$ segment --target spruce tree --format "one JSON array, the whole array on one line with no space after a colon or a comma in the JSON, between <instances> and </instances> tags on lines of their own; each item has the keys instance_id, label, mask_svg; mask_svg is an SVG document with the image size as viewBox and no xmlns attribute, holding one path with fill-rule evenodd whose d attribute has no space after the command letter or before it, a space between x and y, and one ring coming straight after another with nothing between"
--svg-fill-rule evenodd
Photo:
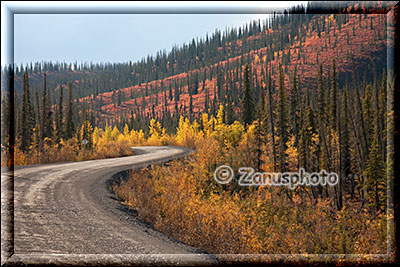
<instances>
[{"instance_id":1,"label":"spruce tree","mask_svg":"<svg viewBox=\"0 0 400 267\"><path fill-rule=\"evenodd\" d=\"M190 93L189 106L189 119L191 123L193 120L193 103L192 96Z\"/></svg>"},{"instance_id":2,"label":"spruce tree","mask_svg":"<svg viewBox=\"0 0 400 267\"><path fill-rule=\"evenodd\" d=\"M59 143L59 141L63 138L64 138L63 111L63 86L60 86L60 90L59 103L56 110L56 142Z\"/></svg>"},{"instance_id":3,"label":"spruce tree","mask_svg":"<svg viewBox=\"0 0 400 267\"><path fill-rule=\"evenodd\" d=\"M274 122L275 118L274 113L274 105L272 97L272 73L270 72L268 76L267 91L267 101L265 101L264 114L263 118L264 124L263 124L265 135L266 137L270 131L271 135L271 142L273 158L273 170L275 170L277 165L276 143L275 142L275 127Z\"/></svg>"},{"instance_id":4,"label":"spruce tree","mask_svg":"<svg viewBox=\"0 0 400 267\"><path fill-rule=\"evenodd\" d=\"M313 171L317 171L318 168L316 160L317 156L316 154L311 155L310 151L314 149L316 145L313 137L317 132L315 121L314 109L312 104L309 87L306 94L304 121L302 125L300 132L299 149L299 158L300 162L299 166L304 168L309 172Z\"/></svg>"},{"instance_id":5,"label":"spruce tree","mask_svg":"<svg viewBox=\"0 0 400 267\"><path fill-rule=\"evenodd\" d=\"M326 168L330 169L329 164L330 166L330 159L329 152L326 140L326 109L325 92L323 82L323 73L322 64L320 64L318 75L317 101L317 107L318 113L317 117L319 126L318 129L318 140L317 155L320 169L326 169Z\"/></svg>"},{"instance_id":6,"label":"spruce tree","mask_svg":"<svg viewBox=\"0 0 400 267\"><path fill-rule=\"evenodd\" d=\"M178 86L175 86L174 94L175 96L174 97L175 101L179 101L180 99L180 91Z\"/></svg>"},{"instance_id":7,"label":"spruce tree","mask_svg":"<svg viewBox=\"0 0 400 267\"><path fill-rule=\"evenodd\" d=\"M172 101L173 100L172 87L172 81L169 85L169 101Z\"/></svg>"},{"instance_id":8,"label":"spruce tree","mask_svg":"<svg viewBox=\"0 0 400 267\"><path fill-rule=\"evenodd\" d=\"M357 108L356 111L357 118L360 123L360 127L359 127L362 144L362 151L365 152L361 154L363 155L362 161L363 161L362 165L365 165L366 162L365 155L368 154L368 147L369 147L366 128L365 125L363 107L361 103L361 95L359 86L358 81L357 73L355 67L354 61L352 58L352 67L353 79L355 90L355 97L356 99L355 104Z\"/></svg>"},{"instance_id":9,"label":"spruce tree","mask_svg":"<svg viewBox=\"0 0 400 267\"><path fill-rule=\"evenodd\" d=\"M299 95L296 78L296 71L293 76L292 88L290 98L290 112L291 130L291 134L294 135L295 139L295 144L294 142L295 147L297 147L299 138L299 103L298 98L299 100Z\"/></svg>"},{"instance_id":10,"label":"spruce tree","mask_svg":"<svg viewBox=\"0 0 400 267\"><path fill-rule=\"evenodd\" d=\"M19 125L20 129L19 131L20 143L19 147L23 152L28 151L30 146L32 142L33 133L33 129L35 125L35 121L33 108L31 102L29 83L28 70L27 67L23 76L23 93L21 97L21 106L19 120L20 120Z\"/></svg>"},{"instance_id":11,"label":"spruce tree","mask_svg":"<svg viewBox=\"0 0 400 267\"><path fill-rule=\"evenodd\" d=\"M343 93L342 100L343 105L341 115L342 115L341 122L341 130L342 140L341 144L342 160L342 164L343 174L344 174L346 178L347 176L350 172L350 155L349 128L348 123L349 125L348 106L348 100L347 89L345 89Z\"/></svg>"},{"instance_id":12,"label":"spruce tree","mask_svg":"<svg viewBox=\"0 0 400 267\"><path fill-rule=\"evenodd\" d=\"M365 89L365 94L363 102L363 115L365 124L367 143L370 144L372 140L374 132L374 126L372 106L372 90L371 85L367 85Z\"/></svg>"},{"instance_id":13,"label":"spruce tree","mask_svg":"<svg viewBox=\"0 0 400 267\"><path fill-rule=\"evenodd\" d=\"M209 100L210 102L209 97L209 91L207 88L205 92L204 106L204 110L207 114L209 111Z\"/></svg>"},{"instance_id":14,"label":"spruce tree","mask_svg":"<svg viewBox=\"0 0 400 267\"><path fill-rule=\"evenodd\" d=\"M305 126L306 121L305 119L305 115L306 101L304 101L300 103L299 112L299 134L298 151L299 155L298 160L299 164L299 168L303 168L308 169L306 168L307 158L307 151L306 136L306 132L307 130Z\"/></svg>"},{"instance_id":15,"label":"spruce tree","mask_svg":"<svg viewBox=\"0 0 400 267\"><path fill-rule=\"evenodd\" d=\"M10 100L8 96L8 93L2 93L1 96L1 141L2 149L8 147L10 139L9 141L10 114Z\"/></svg>"},{"instance_id":16,"label":"spruce tree","mask_svg":"<svg viewBox=\"0 0 400 267\"><path fill-rule=\"evenodd\" d=\"M378 140L378 127L375 123L374 131L374 135L369 153L366 169L364 173L366 177L366 181L364 187L366 191L366 198L369 202L370 206L374 207L375 211L377 212L384 207L386 199L386 186L385 171L385 167L381 152L379 151Z\"/></svg>"},{"instance_id":17,"label":"spruce tree","mask_svg":"<svg viewBox=\"0 0 400 267\"><path fill-rule=\"evenodd\" d=\"M285 90L284 81L284 76L281 64L279 66L279 81L278 104L278 124L277 126L279 139L278 142L278 148L279 168L281 172L285 172L287 168L286 167L286 157L287 143L289 136L288 131L287 102L287 98Z\"/></svg>"},{"instance_id":18,"label":"spruce tree","mask_svg":"<svg viewBox=\"0 0 400 267\"><path fill-rule=\"evenodd\" d=\"M322 63L319 68L318 77L318 87L317 91L318 97L317 101L318 105L318 119L320 124L323 125L324 125L326 117L325 110L326 103L325 100L325 93L323 83L323 76Z\"/></svg>"},{"instance_id":19,"label":"spruce tree","mask_svg":"<svg viewBox=\"0 0 400 267\"><path fill-rule=\"evenodd\" d=\"M245 126L245 127L253 122L254 118L254 101L252 89L251 90L250 84L249 69L248 65L245 66L244 77L244 87L243 92L244 90L242 101L242 108L241 112L242 117L242 121Z\"/></svg>"},{"instance_id":20,"label":"spruce tree","mask_svg":"<svg viewBox=\"0 0 400 267\"><path fill-rule=\"evenodd\" d=\"M334 59L332 64L332 68L331 87L330 93L329 110L329 119L331 127L334 130L336 130L337 123L336 122L337 110L336 112L337 106L337 87L336 74L336 70L335 59Z\"/></svg>"},{"instance_id":21,"label":"spruce tree","mask_svg":"<svg viewBox=\"0 0 400 267\"><path fill-rule=\"evenodd\" d=\"M235 120L235 116L232 104L232 102L230 94L228 94L227 102L226 107L226 122L228 125L232 124Z\"/></svg>"},{"instance_id":22,"label":"spruce tree","mask_svg":"<svg viewBox=\"0 0 400 267\"><path fill-rule=\"evenodd\" d=\"M379 143L381 147L382 155L385 162L386 162L387 154L387 150L386 146L387 142L387 131L386 127L387 123L387 110L386 112L387 106L387 81L386 72L384 68L383 71L381 85L379 91L379 122L378 120L379 132L380 141Z\"/></svg>"},{"instance_id":23,"label":"spruce tree","mask_svg":"<svg viewBox=\"0 0 400 267\"><path fill-rule=\"evenodd\" d=\"M256 140L256 163L257 171L261 171L261 166L263 162L262 159L262 144L265 143L265 136L266 138L265 132L262 125L264 113L265 103L265 98L264 87L260 89L259 94L259 102L257 107L256 118L257 116L256 132L255 136Z\"/></svg>"},{"instance_id":24,"label":"spruce tree","mask_svg":"<svg viewBox=\"0 0 400 267\"><path fill-rule=\"evenodd\" d=\"M36 148L41 148L42 145L40 144L42 143L41 136L41 127L40 129L41 122L41 118L40 99L38 89L39 88L35 87L35 95L36 113L36 122L35 131L36 139L38 147Z\"/></svg>"},{"instance_id":25,"label":"spruce tree","mask_svg":"<svg viewBox=\"0 0 400 267\"><path fill-rule=\"evenodd\" d=\"M73 110L72 91L72 84L70 81L68 84L68 94L66 115L65 132L64 132L66 140L67 139L69 139L73 137L75 132L75 128L73 120Z\"/></svg>"},{"instance_id":26,"label":"spruce tree","mask_svg":"<svg viewBox=\"0 0 400 267\"><path fill-rule=\"evenodd\" d=\"M42 101L42 117L41 134L41 138L43 142L46 138L51 138L53 129L52 117L52 113L50 105L50 92L48 87L47 86L47 76L45 72L44 75L44 83Z\"/></svg>"}]
</instances>

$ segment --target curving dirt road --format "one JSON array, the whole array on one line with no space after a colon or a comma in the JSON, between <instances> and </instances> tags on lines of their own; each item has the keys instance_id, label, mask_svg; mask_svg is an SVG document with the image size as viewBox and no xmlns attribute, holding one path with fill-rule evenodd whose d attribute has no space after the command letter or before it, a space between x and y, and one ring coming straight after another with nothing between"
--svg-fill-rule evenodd
<instances>
[{"instance_id":1,"label":"curving dirt road","mask_svg":"<svg viewBox=\"0 0 400 267\"><path fill-rule=\"evenodd\" d=\"M72 264L107 265L111 264L126 265L160 264L189 265L209 265L218 262L215 257L164 235L138 219L134 212L129 210L118 201L109 190L107 184L112 176L121 171L148 165L154 162L163 162L188 155L190 150L177 147L136 147L137 155L128 157L78 162L50 164L15 168L13 182L11 173L2 173L2 248L1 263L6 265L25 264ZM14 203L14 223L6 218L7 212L12 215L12 209L6 207L7 200ZM7 193L11 187L15 187L13 196Z\"/></svg>"}]
</instances>

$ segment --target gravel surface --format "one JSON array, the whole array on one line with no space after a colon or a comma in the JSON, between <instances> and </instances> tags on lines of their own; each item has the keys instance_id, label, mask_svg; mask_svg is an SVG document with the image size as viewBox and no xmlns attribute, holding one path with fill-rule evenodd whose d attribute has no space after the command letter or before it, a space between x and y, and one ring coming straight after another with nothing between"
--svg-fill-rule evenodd
<instances>
[{"instance_id":1,"label":"gravel surface","mask_svg":"<svg viewBox=\"0 0 400 267\"><path fill-rule=\"evenodd\" d=\"M157 162L163 162L188 155L190 150L178 147L135 147L136 155L127 157L77 162L18 167L12 172L2 172L1 183L2 195L1 227L2 235L1 264L11 265L20 264L46 264L125 265L212 265L217 263L216 257L182 243L159 232L138 218L135 212L119 202L109 189L113 175L122 171L145 166Z\"/></svg>"}]
</instances>

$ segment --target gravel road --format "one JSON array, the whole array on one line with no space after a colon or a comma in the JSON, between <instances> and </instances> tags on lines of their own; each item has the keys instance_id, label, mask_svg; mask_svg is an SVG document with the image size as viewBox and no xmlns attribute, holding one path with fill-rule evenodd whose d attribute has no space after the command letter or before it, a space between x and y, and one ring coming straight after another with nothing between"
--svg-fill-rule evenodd
<instances>
[{"instance_id":1,"label":"gravel road","mask_svg":"<svg viewBox=\"0 0 400 267\"><path fill-rule=\"evenodd\" d=\"M134 212L121 204L110 191L107 185L113 175L121 171L148 165L155 162L163 162L188 155L190 150L178 147L135 147L136 155L127 157L66 163L49 164L14 168L14 182L11 172L2 172L1 181L2 216L1 225L2 236L1 263L6 265L25 264L34 264L125 265L141 265L145 264L166 265L212 265L217 263L216 257L171 238L157 231L139 219Z\"/></svg>"}]
</instances>

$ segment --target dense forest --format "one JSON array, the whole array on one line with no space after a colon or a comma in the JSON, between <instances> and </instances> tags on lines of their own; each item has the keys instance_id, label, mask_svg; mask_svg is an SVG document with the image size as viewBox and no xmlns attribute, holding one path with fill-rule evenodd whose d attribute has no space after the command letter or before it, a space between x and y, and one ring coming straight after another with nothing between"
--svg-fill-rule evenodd
<instances>
[{"instance_id":1,"label":"dense forest","mask_svg":"<svg viewBox=\"0 0 400 267\"><path fill-rule=\"evenodd\" d=\"M304 7L296 7L282 14L275 14L264 21L254 21L242 27L215 33L202 39L194 39L188 44L173 48L169 53L162 51L139 62L94 64L90 63L75 64L44 62L15 67L15 105L20 106L24 83L24 74L27 69L29 76L29 87L43 97L44 83L49 87L47 97L53 116L61 94L71 81L72 96L77 112L73 112L74 124L82 124L86 116L83 111L87 111L91 124L95 126L105 127L106 123L116 125L121 129L128 122L131 128L148 130L147 126L152 116L158 118L169 133L173 132L179 121L178 114L196 118L203 109L215 116L218 104L227 105L228 97L233 107L238 107L242 96L242 74L246 63L250 68L252 85L257 96L267 77L266 69L270 69L273 86L278 86L278 65L282 64L285 75L285 84L288 89L293 75L296 73L299 84L302 88L308 85L315 87L316 66L321 64L325 72L331 68L333 53L338 70L338 83L341 87L350 79L354 62L358 76L363 83L372 82L372 69L382 70L385 66L387 30L385 15L377 9L377 14L349 14L345 12L329 15L314 15L320 4L311 2L307 7L307 15ZM19 109L16 109L14 118L18 121ZM3 78L8 72L2 69ZM9 98L3 90L4 99Z\"/></svg>"},{"instance_id":2,"label":"dense forest","mask_svg":"<svg viewBox=\"0 0 400 267\"><path fill-rule=\"evenodd\" d=\"M392 166L393 101L394 79L392 70L387 71L386 56L390 29L384 12L391 6L390 2L378 3L374 2L328 3L311 2L306 6L294 7L280 14L274 14L263 21L254 21L239 28L227 29L173 48L168 53L164 50L137 62L119 63L59 63L45 62L2 68L2 82L16 86L12 94L2 88L2 166L30 164L67 160L78 160L127 155L131 145L182 145L198 149L199 155L187 166L173 165L172 173L186 177L181 170L200 180L190 190L202 190L202 198L224 200L243 216L263 225L263 231L279 233L276 223L272 230L259 221L277 211L290 227L299 215L285 211L273 204L262 204L250 212L261 191L231 186L211 187L212 172L219 164L226 163L235 169L246 165L260 171L275 171L284 172L303 168L309 171L325 170L337 172L341 181L332 188L321 186L292 191L283 189L264 191L268 199L277 198L284 199L284 203L308 203L299 205L298 212L314 213L310 203L328 203L336 219L319 205L316 212L328 218L333 231L341 236L307 245L306 252L361 253L368 249L367 253L385 253L385 231L386 191ZM234 243L231 239L232 250L224 250L222 244L197 243L184 233L159 227L191 244L222 253L248 253L253 252L302 253L301 244L289 250L267 249L269 239L257 229L250 229L246 240ZM154 205L164 205L169 202L164 199L159 204L133 197L130 193L139 182L134 173L131 182L114 187L119 197L131 205L143 204L148 210L141 210L145 219L156 220L154 213L159 212ZM206 213L213 209L197 194L187 194L187 202L195 201L199 211L204 208ZM178 228L175 209L168 221L157 221L161 226L170 223ZM241 217L235 222L227 222L242 231L247 221ZM349 225L348 220L354 222L358 215L362 226L360 231ZM154 178L167 173L163 168L149 171ZM189 224L182 228L188 232L194 224ZM285 232L288 238L294 238L294 232ZM215 149L213 158L205 152ZM368 235L368 224L374 229ZM314 220L309 227L317 227ZM150 191L157 192L156 184ZM173 207L164 207L168 213ZM370 244L372 240L378 240L376 244ZM197 233L203 238L206 233ZM302 243L308 239L302 236ZM325 12L320 12L323 5Z\"/></svg>"}]
</instances>

